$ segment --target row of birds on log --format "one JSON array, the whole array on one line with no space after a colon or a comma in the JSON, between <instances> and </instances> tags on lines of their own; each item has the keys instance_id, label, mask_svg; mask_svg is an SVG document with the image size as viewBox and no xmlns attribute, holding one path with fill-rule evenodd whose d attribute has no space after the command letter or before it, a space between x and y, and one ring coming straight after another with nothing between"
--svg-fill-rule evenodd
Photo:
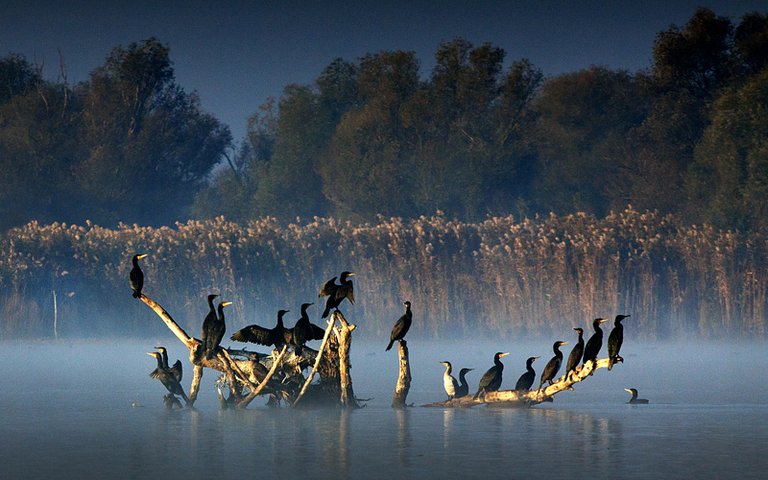
<instances>
[{"instance_id":1,"label":"row of birds on log","mask_svg":"<svg viewBox=\"0 0 768 480\"><path fill-rule=\"evenodd\" d=\"M280 348L285 345L292 346L298 355L307 341L323 339L324 329L310 322L307 310L314 303L302 303L301 315L293 328L285 328L283 319L288 310L278 310L276 327L268 328L253 324L240 329L229 338L234 341L247 342ZM207 297L209 309L202 326L202 355L209 360L214 357L226 330L224 308L233 302L221 301L216 308L213 302L218 295L212 294ZM575 327L578 338L568 357L565 370L566 378L577 369L580 363L595 362L603 343L603 332L600 325L608 320L598 317L592 322L594 332L585 344L583 328ZM318 297L328 297L321 318L326 318L332 309L337 309L345 299L354 304L354 287L351 278L355 272L344 271L338 276L340 283L336 283L337 277L330 278L319 290ZM160 380L172 394L181 396L186 400L182 390L171 381L177 374L176 385L181 381L181 363L177 361L173 369L169 369L165 348L160 353L154 352L149 354L157 357L158 366L151 376ZM447 361L441 361L445 369L443 376L444 389L450 400L469 395L469 386L465 377L472 368L461 368L458 382L452 374L452 364ZM480 379L475 399L485 393L499 390L502 384L504 364L499 360L509 353L497 352L493 359L494 364ZM623 322L630 315L616 315L608 340L609 370L624 359L619 355L623 340ZM557 341L552 345L554 355L545 366L540 378L539 389L546 383L552 385L563 363L563 354L559 348L569 342ZM386 351L390 350L396 341L403 341L412 324L411 301L404 301L405 311L393 326ZM130 280L134 298L140 298L144 277L138 262L148 254L137 254L132 259L133 267L130 273ZM515 390L523 392L531 389L534 384L536 374L532 364L540 357L536 356L526 359L526 370L516 382Z\"/></svg>"},{"instance_id":2,"label":"row of birds on log","mask_svg":"<svg viewBox=\"0 0 768 480\"><path fill-rule=\"evenodd\" d=\"M585 344L583 335L585 330L578 327L574 328L578 335L578 339L568 356L565 371L566 379L577 370L579 364L585 365L589 362L596 362L603 343L603 332L601 326L607 319L598 318L593 321L594 332ZM485 393L499 390L502 383L504 366L500 359L509 353L497 352L493 359L494 365L486 371L480 380L474 397L478 398ZM469 389L465 377L466 373L472 369L462 368L459 374L459 382L452 374L452 364L446 360L440 363L446 368L443 377L444 389L449 399L459 398L469 394ZM616 315L614 322L614 326L608 338L609 371L616 362L623 362L620 352L623 341L623 321L630 315ZM568 343L564 341L556 341L553 345L554 356L547 363L540 377L539 389L543 388L545 383L552 385L563 363L563 353L559 348ZM521 392L529 391L534 385L536 373L532 364L540 357L536 356L526 359L526 370L518 379L515 386L515 390Z\"/></svg>"}]
</instances>

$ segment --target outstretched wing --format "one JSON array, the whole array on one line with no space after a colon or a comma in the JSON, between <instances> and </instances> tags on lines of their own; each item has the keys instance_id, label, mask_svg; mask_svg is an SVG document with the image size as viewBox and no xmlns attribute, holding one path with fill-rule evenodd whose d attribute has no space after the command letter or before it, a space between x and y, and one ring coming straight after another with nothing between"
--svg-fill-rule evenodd
<instances>
[{"instance_id":1,"label":"outstretched wing","mask_svg":"<svg viewBox=\"0 0 768 480\"><path fill-rule=\"evenodd\" d=\"M231 340L236 341L254 343L268 346L273 344L272 331L258 325L250 325L236 332L231 336Z\"/></svg>"},{"instance_id":2,"label":"outstretched wing","mask_svg":"<svg viewBox=\"0 0 768 480\"><path fill-rule=\"evenodd\" d=\"M315 324L311 323L310 324L309 334L307 340L322 340L326 331Z\"/></svg>"},{"instance_id":3,"label":"outstretched wing","mask_svg":"<svg viewBox=\"0 0 768 480\"><path fill-rule=\"evenodd\" d=\"M170 369L171 373L178 382L181 382L183 374L182 365L181 361L177 360L174 365Z\"/></svg>"},{"instance_id":4,"label":"outstretched wing","mask_svg":"<svg viewBox=\"0 0 768 480\"><path fill-rule=\"evenodd\" d=\"M336 286L335 282L337 277L335 276L327 281L321 288L318 293L318 297L322 297L330 295L334 292Z\"/></svg>"}]
</instances>

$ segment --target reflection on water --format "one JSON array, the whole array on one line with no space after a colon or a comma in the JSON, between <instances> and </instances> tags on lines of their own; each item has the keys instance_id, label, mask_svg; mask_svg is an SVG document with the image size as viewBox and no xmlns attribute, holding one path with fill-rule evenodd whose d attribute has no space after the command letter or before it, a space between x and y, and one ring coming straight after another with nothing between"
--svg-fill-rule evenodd
<instances>
[{"instance_id":1,"label":"reflection on water","mask_svg":"<svg viewBox=\"0 0 768 480\"><path fill-rule=\"evenodd\" d=\"M271 409L256 405L247 411L218 410L211 379L201 392L197 410L164 410L161 385L146 378L151 366L144 361L144 346L90 345L99 362L72 362L72 350L65 347L17 347L4 345L0 351L0 363L9 366L18 355L34 353L32 365L14 365L0 373L0 464L3 478L207 478L260 477L269 478L450 478L489 475L494 477L647 478L653 474L666 478L760 478L768 465L763 450L768 441L768 410L754 382L741 382L741 402L732 402L730 390L700 395L691 403L691 391L712 392L708 376L697 372L695 355L683 355L676 361L686 376L667 372L675 380L660 384L663 371L650 359L633 359L606 376L601 372L574 391L558 395L553 403L529 409L489 408L457 409L413 408L393 411L387 403L396 378L396 364L391 378L363 376L362 372L375 370L361 361L354 366L363 380L355 384L359 393L382 398L356 411ZM418 353L414 357L414 402L442 399L441 370L429 357L420 370ZM639 382L653 403L640 406L626 405L625 384ZM735 363L720 366L724 371L737 371ZM145 407L130 408L134 399ZM374 356L370 363L389 361ZM665 351L653 353L667 359Z\"/></svg>"}]
</instances>

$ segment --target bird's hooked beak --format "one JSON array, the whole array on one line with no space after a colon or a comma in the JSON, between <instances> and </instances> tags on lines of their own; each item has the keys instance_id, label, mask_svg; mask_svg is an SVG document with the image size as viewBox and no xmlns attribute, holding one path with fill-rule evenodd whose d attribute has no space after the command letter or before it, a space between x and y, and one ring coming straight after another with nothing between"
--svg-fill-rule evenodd
<instances>
[{"instance_id":1,"label":"bird's hooked beak","mask_svg":"<svg viewBox=\"0 0 768 480\"><path fill-rule=\"evenodd\" d=\"M148 254L147 253L137 254L137 259L142 259L148 256Z\"/></svg>"},{"instance_id":2,"label":"bird's hooked beak","mask_svg":"<svg viewBox=\"0 0 768 480\"><path fill-rule=\"evenodd\" d=\"M225 301L221 303L220 306L225 307L230 305L234 302L230 301Z\"/></svg>"},{"instance_id":3,"label":"bird's hooked beak","mask_svg":"<svg viewBox=\"0 0 768 480\"><path fill-rule=\"evenodd\" d=\"M596 320L599 322L597 323L601 324L606 322L607 320L608 319L601 318Z\"/></svg>"},{"instance_id":4,"label":"bird's hooked beak","mask_svg":"<svg viewBox=\"0 0 768 480\"><path fill-rule=\"evenodd\" d=\"M147 352L147 355L155 357L153 356L158 355L158 353L156 352Z\"/></svg>"},{"instance_id":5,"label":"bird's hooked beak","mask_svg":"<svg viewBox=\"0 0 768 480\"><path fill-rule=\"evenodd\" d=\"M501 353L499 356L500 358L506 356L510 354L510 352L504 352L506 353Z\"/></svg>"},{"instance_id":6,"label":"bird's hooked beak","mask_svg":"<svg viewBox=\"0 0 768 480\"><path fill-rule=\"evenodd\" d=\"M625 391L631 394L633 393L631 389L628 388L624 388Z\"/></svg>"},{"instance_id":7,"label":"bird's hooked beak","mask_svg":"<svg viewBox=\"0 0 768 480\"><path fill-rule=\"evenodd\" d=\"M539 358L540 358L540 356L536 356L532 358L534 358L534 361Z\"/></svg>"}]
</instances>

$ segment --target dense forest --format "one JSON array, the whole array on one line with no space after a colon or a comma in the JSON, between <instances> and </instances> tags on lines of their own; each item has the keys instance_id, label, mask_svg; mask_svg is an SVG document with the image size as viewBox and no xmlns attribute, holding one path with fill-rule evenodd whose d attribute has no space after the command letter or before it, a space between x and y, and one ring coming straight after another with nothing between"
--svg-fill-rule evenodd
<instances>
[{"instance_id":1,"label":"dense forest","mask_svg":"<svg viewBox=\"0 0 768 480\"><path fill-rule=\"evenodd\" d=\"M237 299L241 323L249 323L254 314L289 307L284 300L311 301L319 284L345 267L360 270L361 312L375 329L385 330L406 295L429 321L428 332L436 335L447 321L460 332L484 321L488 332L524 334L626 309L644 320L645 335L661 337L688 329L707 336L726 324L744 335L764 334L768 169L768 13L753 12L736 21L699 8L687 23L658 33L652 48L652 64L646 71L630 72L596 66L547 78L527 59L507 59L503 49L458 38L439 45L431 72L423 72L413 51L384 51L353 60L333 59L310 85L287 85L281 97L254 108L245 139L234 141L227 126L202 109L198 98L176 82L170 49L155 37L115 48L84 82L69 84L64 64L57 80L45 79L41 68L18 54L0 58L0 330L40 335L50 331L51 292L60 287L73 295L60 298L73 334L143 331L115 295L124 286L130 252L146 248L151 290L179 292L169 303L196 325L199 299L212 288ZM125 321L97 323L100 315Z\"/></svg>"}]
</instances>

